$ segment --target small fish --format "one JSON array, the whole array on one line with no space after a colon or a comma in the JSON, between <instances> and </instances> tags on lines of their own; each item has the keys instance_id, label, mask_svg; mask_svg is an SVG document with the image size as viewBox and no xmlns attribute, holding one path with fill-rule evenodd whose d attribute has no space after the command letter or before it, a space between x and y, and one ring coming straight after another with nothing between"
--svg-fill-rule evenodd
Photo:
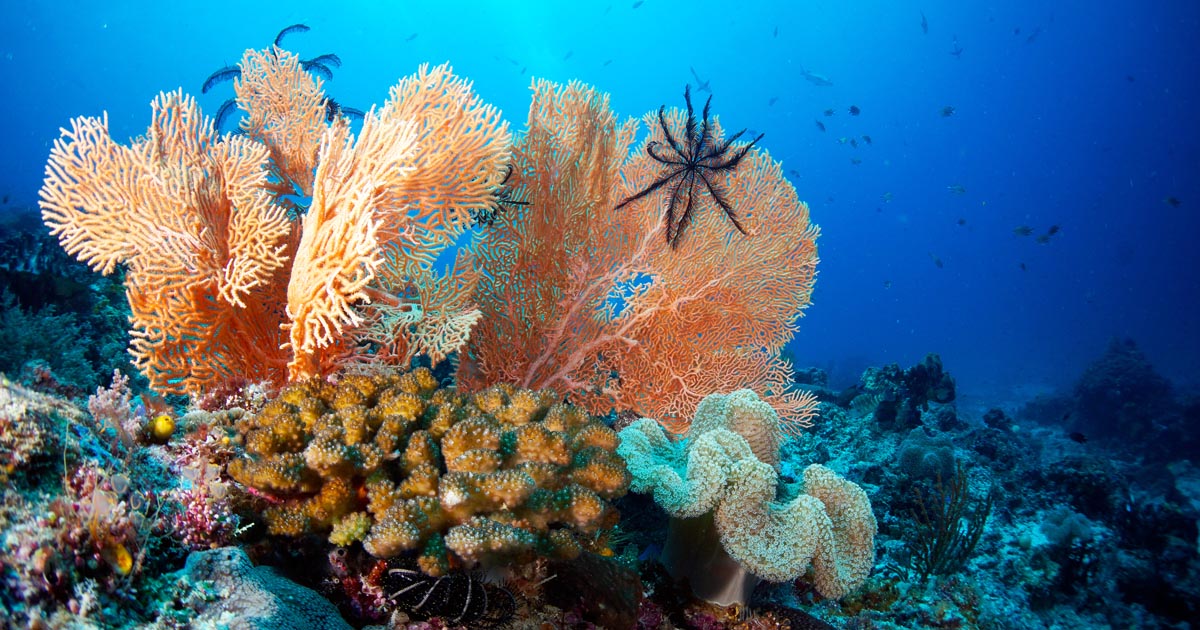
<instances>
[{"instance_id":1,"label":"small fish","mask_svg":"<svg viewBox=\"0 0 1200 630\"><path fill-rule=\"evenodd\" d=\"M890 203L894 197L892 192L886 192L881 195L881 199L886 203Z\"/></svg>"},{"instance_id":2,"label":"small fish","mask_svg":"<svg viewBox=\"0 0 1200 630\"><path fill-rule=\"evenodd\" d=\"M773 97L770 97L768 102L768 106L772 106L778 101L779 97L775 96L771 96Z\"/></svg>"},{"instance_id":3,"label":"small fish","mask_svg":"<svg viewBox=\"0 0 1200 630\"><path fill-rule=\"evenodd\" d=\"M527 66L523 66L521 69L520 74L522 75L526 74L527 68Z\"/></svg>"},{"instance_id":4,"label":"small fish","mask_svg":"<svg viewBox=\"0 0 1200 630\"><path fill-rule=\"evenodd\" d=\"M870 135L861 135L862 139L869 145L873 144L873 141Z\"/></svg>"},{"instance_id":5,"label":"small fish","mask_svg":"<svg viewBox=\"0 0 1200 630\"><path fill-rule=\"evenodd\" d=\"M689 66L690 71L697 84L697 92L706 91L710 94L713 94L710 86L710 81L703 81L693 67Z\"/></svg>"},{"instance_id":6,"label":"small fish","mask_svg":"<svg viewBox=\"0 0 1200 630\"><path fill-rule=\"evenodd\" d=\"M1058 233L1062 228L1056 224L1049 227L1047 231L1047 236L1052 236Z\"/></svg>"},{"instance_id":7,"label":"small fish","mask_svg":"<svg viewBox=\"0 0 1200 630\"><path fill-rule=\"evenodd\" d=\"M1164 199L1164 202L1172 207L1176 208L1180 207L1181 203L1182 203L1180 199L1173 196L1169 196Z\"/></svg>"},{"instance_id":8,"label":"small fish","mask_svg":"<svg viewBox=\"0 0 1200 630\"><path fill-rule=\"evenodd\" d=\"M1067 437L1073 441L1081 444L1086 443L1088 439L1086 435L1077 431L1069 433Z\"/></svg>"},{"instance_id":9,"label":"small fish","mask_svg":"<svg viewBox=\"0 0 1200 630\"><path fill-rule=\"evenodd\" d=\"M826 131L826 127L820 120L814 119L814 122L817 127L821 132L825 132Z\"/></svg>"},{"instance_id":10,"label":"small fish","mask_svg":"<svg viewBox=\"0 0 1200 630\"><path fill-rule=\"evenodd\" d=\"M799 179L801 176L800 172L795 169L789 169L788 174L792 177Z\"/></svg>"},{"instance_id":11,"label":"small fish","mask_svg":"<svg viewBox=\"0 0 1200 630\"><path fill-rule=\"evenodd\" d=\"M563 61L567 61L571 58L573 54L573 50L569 50L562 59Z\"/></svg>"},{"instance_id":12,"label":"small fish","mask_svg":"<svg viewBox=\"0 0 1200 630\"><path fill-rule=\"evenodd\" d=\"M808 69L801 68L801 76L814 85L820 87L828 87L833 86L833 82L827 77L823 75L806 70Z\"/></svg>"},{"instance_id":13,"label":"small fish","mask_svg":"<svg viewBox=\"0 0 1200 630\"><path fill-rule=\"evenodd\" d=\"M411 42L417 38L419 33L415 32L405 39L405 42Z\"/></svg>"},{"instance_id":14,"label":"small fish","mask_svg":"<svg viewBox=\"0 0 1200 630\"><path fill-rule=\"evenodd\" d=\"M852 157L850 161L854 165L858 165L862 163L862 159L857 157Z\"/></svg>"},{"instance_id":15,"label":"small fish","mask_svg":"<svg viewBox=\"0 0 1200 630\"><path fill-rule=\"evenodd\" d=\"M1013 229L1014 235L1021 237L1025 237L1029 236L1033 234L1033 229L1029 226L1025 225L1021 225Z\"/></svg>"},{"instance_id":16,"label":"small fish","mask_svg":"<svg viewBox=\"0 0 1200 630\"><path fill-rule=\"evenodd\" d=\"M847 144L849 140L847 137L839 137L837 141L840 144Z\"/></svg>"},{"instance_id":17,"label":"small fish","mask_svg":"<svg viewBox=\"0 0 1200 630\"><path fill-rule=\"evenodd\" d=\"M603 62L602 67L606 67L611 64L613 60L612 59L608 59Z\"/></svg>"},{"instance_id":18,"label":"small fish","mask_svg":"<svg viewBox=\"0 0 1200 630\"><path fill-rule=\"evenodd\" d=\"M1039 244L1046 244L1050 242L1051 238L1050 234L1043 234L1036 237L1035 241Z\"/></svg>"},{"instance_id":19,"label":"small fish","mask_svg":"<svg viewBox=\"0 0 1200 630\"><path fill-rule=\"evenodd\" d=\"M1030 44L1034 43L1042 32L1042 27L1036 27L1026 39L1026 44Z\"/></svg>"},{"instance_id":20,"label":"small fish","mask_svg":"<svg viewBox=\"0 0 1200 630\"><path fill-rule=\"evenodd\" d=\"M1018 26L1013 28L1013 34L1014 36L1018 36L1021 32L1021 28Z\"/></svg>"},{"instance_id":21,"label":"small fish","mask_svg":"<svg viewBox=\"0 0 1200 630\"><path fill-rule=\"evenodd\" d=\"M1025 263L1020 261L1019 266L1020 270L1023 272L1027 271L1027 267Z\"/></svg>"},{"instance_id":22,"label":"small fish","mask_svg":"<svg viewBox=\"0 0 1200 630\"><path fill-rule=\"evenodd\" d=\"M777 37L778 35L779 30L778 26L775 26L773 32L773 37Z\"/></svg>"},{"instance_id":23,"label":"small fish","mask_svg":"<svg viewBox=\"0 0 1200 630\"><path fill-rule=\"evenodd\" d=\"M3 196L2 201L0 203L7 204L8 204L10 196L6 194L6 195Z\"/></svg>"},{"instance_id":24,"label":"small fish","mask_svg":"<svg viewBox=\"0 0 1200 630\"><path fill-rule=\"evenodd\" d=\"M893 285L892 281L890 280L884 280L883 283L883 287L886 289L890 289Z\"/></svg>"},{"instance_id":25,"label":"small fish","mask_svg":"<svg viewBox=\"0 0 1200 630\"><path fill-rule=\"evenodd\" d=\"M827 109L822 113L827 117L831 117L835 114L835 110L833 109Z\"/></svg>"},{"instance_id":26,"label":"small fish","mask_svg":"<svg viewBox=\"0 0 1200 630\"><path fill-rule=\"evenodd\" d=\"M947 186L947 190L954 194L961 195L967 192L966 188L960 184L955 184Z\"/></svg>"},{"instance_id":27,"label":"small fish","mask_svg":"<svg viewBox=\"0 0 1200 630\"><path fill-rule=\"evenodd\" d=\"M949 117L955 114L956 110L954 106L946 105L941 110L941 117Z\"/></svg>"},{"instance_id":28,"label":"small fish","mask_svg":"<svg viewBox=\"0 0 1200 630\"><path fill-rule=\"evenodd\" d=\"M638 0L632 4L632 9L636 9L643 5L643 0Z\"/></svg>"},{"instance_id":29,"label":"small fish","mask_svg":"<svg viewBox=\"0 0 1200 630\"><path fill-rule=\"evenodd\" d=\"M957 59L961 59L961 57L963 50L958 41L956 34L953 39L953 47L949 54Z\"/></svg>"},{"instance_id":30,"label":"small fish","mask_svg":"<svg viewBox=\"0 0 1200 630\"><path fill-rule=\"evenodd\" d=\"M857 148L858 146L857 139L855 138L851 138L849 143L853 148Z\"/></svg>"},{"instance_id":31,"label":"small fish","mask_svg":"<svg viewBox=\"0 0 1200 630\"><path fill-rule=\"evenodd\" d=\"M931 252L927 253L935 265L938 269L944 268L944 264L942 260L937 256Z\"/></svg>"},{"instance_id":32,"label":"small fish","mask_svg":"<svg viewBox=\"0 0 1200 630\"><path fill-rule=\"evenodd\" d=\"M858 116L861 112L860 108L855 105L851 105L848 109L849 114L853 116Z\"/></svg>"},{"instance_id":33,"label":"small fish","mask_svg":"<svg viewBox=\"0 0 1200 630\"><path fill-rule=\"evenodd\" d=\"M956 222L957 225L961 226L965 226L967 223L966 219L960 217Z\"/></svg>"},{"instance_id":34,"label":"small fish","mask_svg":"<svg viewBox=\"0 0 1200 630\"><path fill-rule=\"evenodd\" d=\"M921 27L923 34L928 34L928 23L927 19L925 15L922 10L921 15Z\"/></svg>"}]
</instances>

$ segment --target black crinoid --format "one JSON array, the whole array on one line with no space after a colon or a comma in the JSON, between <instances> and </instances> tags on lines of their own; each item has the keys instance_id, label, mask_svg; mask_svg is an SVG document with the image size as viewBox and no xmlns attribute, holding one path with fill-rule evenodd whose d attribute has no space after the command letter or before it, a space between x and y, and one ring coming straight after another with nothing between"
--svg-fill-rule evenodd
<instances>
[{"instance_id":1,"label":"black crinoid","mask_svg":"<svg viewBox=\"0 0 1200 630\"><path fill-rule=\"evenodd\" d=\"M663 171L650 185L619 203L616 210L663 189L668 193L665 214L667 243L674 249L705 193L719 205L739 232L746 234L716 175L725 172L733 172L749 151L764 135L759 135L747 144L734 148L733 144L746 132L745 128L718 142L713 136L713 127L710 121L711 94L704 105L701 122L697 123L690 96L690 87L685 86L684 98L688 109L682 137L674 134L668 124L664 106L660 107L658 118L666 143L651 141L646 146L647 156L664 165Z\"/></svg>"},{"instance_id":2,"label":"black crinoid","mask_svg":"<svg viewBox=\"0 0 1200 630\"><path fill-rule=\"evenodd\" d=\"M342 62L336 54L328 53L300 62L302 69L330 82L333 78L332 68L340 68ZM206 93L222 82L241 78L241 68L235 65L226 65L211 74L203 84L201 92ZM361 110L343 106L331 97L326 100L326 119L328 123L341 116L362 120L364 114ZM237 104L236 98L231 98L222 103L216 116L214 125L217 130L221 129L228 117L234 110ZM284 37L292 33L308 32L311 28L304 24L294 24L281 30L275 37L272 50L281 50Z\"/></svg>"}]
</instances>

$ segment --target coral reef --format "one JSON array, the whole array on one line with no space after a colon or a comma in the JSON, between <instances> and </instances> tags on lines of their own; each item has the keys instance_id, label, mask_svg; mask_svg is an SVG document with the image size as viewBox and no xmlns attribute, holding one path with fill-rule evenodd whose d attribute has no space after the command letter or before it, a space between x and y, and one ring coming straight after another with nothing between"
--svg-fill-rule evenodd
<instances>
[{"instance_id":1,"label":"coral reef","mask_svg":"<svg viewBox=\"0 0 1200 630\"><path fill-rule=\"evenodd\" d=\"M440 388L427 368L395 376L344 375L336 385L316 379L288 386L258 414L246 416L237 425L244 441L245 455L229 464L229 474L267 500L265 516L271 534L292 536L327 531L331 541L344 546L358 540L373 555L384 558L411 551L419 553L419 567L427 574L438 577L457 567L524 560L538 554L572 558L589 545L594 534L615 524L617 515L607 501L625 494L629 474L615 452L616 434L578 408L559 403L554 393L496 386L468 396Z\"/></svg>"}]
</instances>

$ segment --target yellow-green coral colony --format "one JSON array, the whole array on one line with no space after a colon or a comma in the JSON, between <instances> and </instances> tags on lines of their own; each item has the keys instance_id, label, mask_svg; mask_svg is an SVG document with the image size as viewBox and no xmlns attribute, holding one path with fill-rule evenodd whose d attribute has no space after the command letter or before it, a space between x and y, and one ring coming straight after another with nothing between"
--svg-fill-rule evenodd
<instances>
[{"instance_id":1,"label":"yellow-green coral colony","mask_svg":"<svg viewBox=\"0 0 1200 630\"><path fill-rule=\"evenodd\" d=\"M360 540L367 551L382 559L410 551L419 554L419 566L429 575L442 575L454 566L520 561L539 555L572 558L595 539L597 531L615 525L618 514L607 502L626 493L630 478L623 461L615 452L618 440L614 431L576 407L561 403L553 391L529 391L501 384L470 395L439 387L430 371L423 368L398 376L343 376L336 385L315 379L290 385L259 413L238 422L246 453L228 468L236 480L275 500L264 514L271 534L292 536L327 531L332 542L344 546Z\"/></svg>"}]
</instances>

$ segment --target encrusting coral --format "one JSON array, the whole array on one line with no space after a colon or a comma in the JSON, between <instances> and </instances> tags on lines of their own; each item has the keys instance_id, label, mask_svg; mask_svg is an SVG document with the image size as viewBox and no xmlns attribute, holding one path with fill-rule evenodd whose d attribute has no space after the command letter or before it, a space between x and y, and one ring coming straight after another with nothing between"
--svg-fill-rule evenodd
<instances>
[{"instance_id":1,"label":"encrusting coral","mask_svg":"<svg viewBox=\"0 0 1200 630\"><path fill-rule=\"evenodd\" d=\"M673 528L672 535L701 535L714 529L725 552L747 571L769 581L784 581L803 576L811 565L814 585L823 596L838 599L864 582L873 564L876 521L864 490L821 465L811 465L803 472L803 488L799 495L786 502L776 502L778 478L779 419L773 408L748 389L726 395L710 394L700 403L685 440L672 442L657 422L644 417L621 431L618 451L627 462L632 476L632 491L652 493L657 503L675 518L693 522ZM678 563L697 591L699 586L729 595L730 585L713 583L713 566L695 560L707 552L697 540L691 540L686 560ZM728 580L741 579L730 574Z\"/></svg>"},{"instance_id":2,"label":"encrusting coral","mask_svg":"<svg viewBox=\"0 0 1200 630\"><path fill-rule=\"evenodd\" d=\"M294 536L328 531L332 542L343 546L360 540L369 553L384 558L416 550L422 571L439 576L458 566L525 560L537 555L568 558L578 555L600 531L615 525L618 514L607 502L624 494L630 481L624 462L616 454L617 434L576 407L560 403L552 390L532 391L500 385L469 395L440 388L429 370L423 368L398 376L345 375L336 385L315 378L286 387L261 413L241 419L237 428L244 437L245 455L229 464L230 475L270 501L265 516L271 534Z\"/></svg>"}]
</instances>

